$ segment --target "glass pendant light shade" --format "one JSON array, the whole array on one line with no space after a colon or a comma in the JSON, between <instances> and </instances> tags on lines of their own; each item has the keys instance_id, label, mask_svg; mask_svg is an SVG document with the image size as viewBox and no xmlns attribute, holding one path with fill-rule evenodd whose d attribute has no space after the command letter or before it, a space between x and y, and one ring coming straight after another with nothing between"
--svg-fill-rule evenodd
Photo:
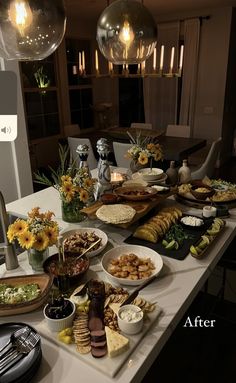
<instances>
[{"instance_id":1,"label":"glass pendant light shade","mask_svg":"<svg viewBox=\"0 0 236 383\"><path fill-rule=\"evenodd\" d=\"M157 36L157 29L155 20L145 6L141 3L134 0L117 0L107 7L100 16L97 25L97 40L100 51L104 55L106 59L114 64L131 64L140 63L148 58L152 54L156 44Z\"/></svg>"},{"instance_id":2,"label":"glass pendant light shade","mask_svg":"<svg viewBox=\"0 0 236 383\"><path fill-rule=\"evenodd\" d=\"M54 52L61 42L65 32L66 20L64 5L62 0L2 0L0 3L0 57L9 60L21 60L28 61L40 60L45 58Z\"/></svg>"}]
</instances>

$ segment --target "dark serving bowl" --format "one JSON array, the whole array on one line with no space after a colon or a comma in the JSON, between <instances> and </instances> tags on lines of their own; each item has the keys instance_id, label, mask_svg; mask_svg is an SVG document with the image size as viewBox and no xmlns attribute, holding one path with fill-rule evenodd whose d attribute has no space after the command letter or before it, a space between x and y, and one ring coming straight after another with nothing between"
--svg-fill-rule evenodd
<instances>
[{"instance_id":1,"label":"dark serving bowl","mask_svg":"<svg viewBox=\"0 0 236 383\"><path fill-rule=\"evenodd\" d=\"M79 282L84 274L86 273L89 268L89 258L85 255L76 262L74 261L78 254L73 254L67 253L69 254L65 254L65 266L59 270L59 265L58 254L55 254L49 257L44 261L43 266L45 273L50 274L54 276L54 284L58 287L58 275L61 273L67 277L69 281L69 286L73 286Z\"/></svg>"},{"instance_id":2,"label":"dark serving bowl","mask_svg":"<svg viewBox=\"0 0 236 383\"><path fill-rule=\"evenodd\" d=\"M202 222L199 226L195 225L187 224L182 221L182 219L186 217L187 216L183 216L180 220L180 224L181 224L183 228L190 230L203 230L203 228L205 228L207 220L199 217L196 217L192 215L187 215L190 217L196 218L201 220Z\"/></svg>"},{"instance_id":3,"label":"dark serving bowl","mask_svg":"<svg viewBox=\"0 0 236 383\"><path fill-rule=\"evenodd\" d=\"M198 182L200 183L192 185L190 191L191 193L196 199L201 200L205 200L205 199L210 197L214 195L215 194L215 190L211 187L203 183Z\"/></svg>"}]
</instances>

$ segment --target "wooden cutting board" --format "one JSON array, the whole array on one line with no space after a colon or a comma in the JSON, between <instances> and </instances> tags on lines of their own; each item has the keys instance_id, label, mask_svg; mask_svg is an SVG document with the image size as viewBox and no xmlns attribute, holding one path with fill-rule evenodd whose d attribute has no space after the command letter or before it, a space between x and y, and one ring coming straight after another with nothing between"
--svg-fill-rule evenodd
<instances>
[{"instance_id":1,"label":"wooden cutting board","mask_svg":"<svg viewBox=\"0 0 236 383\"><path fill-rule=\"evenodd\" d=\"M175 189L171 189L168 193L162 194L158 194L154 197L152 199L141 201L119 201L119 203L122 203L130 206L136 210L136 213L134 217L131 221L127 223L120 224L114 225L123 228L127 228L134 223L144 216L152 209L156 207L162 202L170 196L174 194L175 194L176 190ZM104 204L100 201L97 201L92 205L83 209L82 212L86 214L90 219L97 219L96 215L96 211Z\"/></svg>"}]
</instances>

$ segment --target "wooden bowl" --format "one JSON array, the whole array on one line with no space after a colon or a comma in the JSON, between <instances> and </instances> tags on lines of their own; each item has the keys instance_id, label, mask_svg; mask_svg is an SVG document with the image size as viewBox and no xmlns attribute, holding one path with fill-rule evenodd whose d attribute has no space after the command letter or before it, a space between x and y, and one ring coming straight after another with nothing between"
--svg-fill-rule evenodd
<instances>
[{"instance_id":1,"label":"wooden bowl","mask_svg":"<svg viewBox=\"0 0 236 383\"><path fill-rule=\"evenodd\" d=\"M192 185L190 191L191 193L196 199L201 200L205 200L205 199L210 197L215 194L215 193L214 189L209 186L204 184L205 183L197 183L199 184Z\"/></svg>"},{"instance_id":2,"label":"wooden bowl","mask_svg":"<svg viewBox=\"0 0 236 383\"><path fill-rule=\"evenodd\" d=\"M30 301L25 302L21 303L7 304L0 304L0 316L4 316L21 314L33 311L43 305L48 298L50 290L52 286L53 281L53 277L51 275L43 274L34 274L32 275L26 275L4 278L0 278L0 284L6 284L12 286L19 286L17 285L36 283L39 287L41 291L40 295L36 298Z\"/></svg>"}]
</instances>

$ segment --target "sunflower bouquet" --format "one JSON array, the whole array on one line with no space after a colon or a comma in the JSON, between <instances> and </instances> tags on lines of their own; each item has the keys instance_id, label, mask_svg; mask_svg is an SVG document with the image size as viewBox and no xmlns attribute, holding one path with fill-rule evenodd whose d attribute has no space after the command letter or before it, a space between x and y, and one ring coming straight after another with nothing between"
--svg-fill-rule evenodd
<instances>
[{"instance_id":1,"label":"sunflower bouquet","mask_svg":"<svg viewBox=\"0 0 236 383\"><path fill-rule=\"evenodd\" d=\"M7 232L7 236L10 242L17 240L20 246L24 249L34 249L38 251L43 251L49 247L57 243L58 236L59 230L57 222L52 220L54 213L48 211L44 213L40 213L40 207L35 207L28 214L28 220L17 219L14 223L10 225Z\"/></svg>"},{"instance_id":2,"label":"sunflower bouquet","mask_svg":"<svg viewBox=\"0 0 236 383\"><path fill-rule=\"evenodd\" d=\"M134 145L128 150L127 155L127 157L137 163L141 165L147 165L150 160L150 166L152 169L152 161L158 161L163 159L163 153L161 145L154 141L153 143L153 138L149 137L145 137L143 138L140 131L135 139L133 136L129 133L131 132L127 132L130 138L130 142Z\"/></svg>"},{"instance_id":3,"label":"sunflower bouquet","mask_svg":"<svg viewBox=\"0 0 236 383\"><path fill-rule=\"evenodd\" d=\"M43 174L37 173L35 175L35 182L49 186L52 186L58 190L62 204L62 219L68 222L81 222L85 217L81 211L83 208L94 200L94 181L89 174L88 168L84 167L78 169L76 166L76 162L70 163L69 158L69 148L59 145L60 166L56 171L50 167L51 173L51 178L49 178Z\"/></svg>"}]
</instances>

